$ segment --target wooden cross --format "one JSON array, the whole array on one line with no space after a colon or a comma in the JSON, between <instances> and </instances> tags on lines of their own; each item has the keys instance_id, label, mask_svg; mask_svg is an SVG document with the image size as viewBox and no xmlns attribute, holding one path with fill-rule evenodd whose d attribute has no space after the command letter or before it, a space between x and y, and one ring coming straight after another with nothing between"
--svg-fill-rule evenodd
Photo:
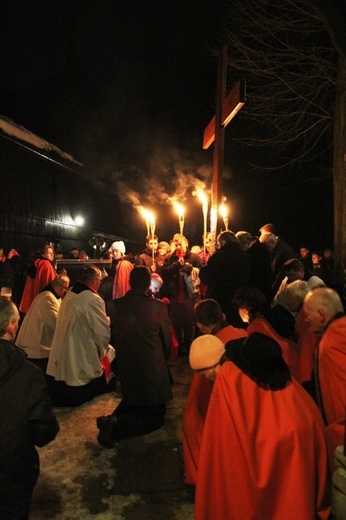
<instances>
[{"instance_id":1,"label":"wooden cross","mask_svg":"<svg viewBox=\"0 0 346 520\"><path fill-rule=\"evenodd\" d=\"M203 147L206 150L215 140L213 156L212 186L211 190L212 194L211 201L211 205L214 217L211 219L210 228L211 232L216 233L217 231L218 208L222 202L222 186L223 174L224 152L224 132L227 125L241 109L245 103L245 80L239 80L226 98L227 48L228 47L224 47L220 54L218 73L216 99L216 108L215 115L207 126L204 132Z\"/></svg>"}]
</instances>

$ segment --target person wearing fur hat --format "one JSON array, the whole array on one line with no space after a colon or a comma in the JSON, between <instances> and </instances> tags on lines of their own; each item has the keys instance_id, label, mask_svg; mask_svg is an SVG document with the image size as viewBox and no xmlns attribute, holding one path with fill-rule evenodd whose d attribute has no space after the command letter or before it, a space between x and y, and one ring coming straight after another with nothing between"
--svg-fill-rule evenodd
<instances>
[{"instance_id":1,"label":"person wearing fur hat","mask_svg":"<svg viewBox=\"0 0 346 520\"><path fill-rule=\"evenodd\" d=\"M195 520L226 519L256 519L285 520L328 519L330 512L328 467L327 454L322 418L315 403L298 382L291 375L278 343L262 333L253 333L240 345L225 345L229 357L221 367L217 365L217 374L208 409L201 445L197 479L195 505ZM196 355L193 366L200 367L206 363L216 364L215 345L206 345L203 352Z\"/></svg>"},{"instance_id":2,"label":"person wearing fur hat","mask_svg":"<svg viewBox=\"0 0 346 520\"><path fill-rule=\"evenodd\" d=\"M125 259L125 255L126 249L123 241L114 241L109 248L109 253L112 260L112 264L109 273L109 275L104 278L99 289L99 293L107 305L112 299L123 297L130 288L130 284L129 280L130 274L133 268L133 264Z\"/></svg>"}]
</instances>

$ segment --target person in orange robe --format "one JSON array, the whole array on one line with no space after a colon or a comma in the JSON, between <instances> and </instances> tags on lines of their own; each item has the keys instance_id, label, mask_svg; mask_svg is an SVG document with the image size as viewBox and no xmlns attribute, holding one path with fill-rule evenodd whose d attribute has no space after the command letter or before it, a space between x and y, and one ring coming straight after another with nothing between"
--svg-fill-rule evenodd
<instances>
[{"instance_id":1,"label":"person in orange robe","mask_svg":"<svg viewBox=\"0 0 346 520\"><path fill-rule=\"evenodd\" d=\"M285 360L289 367L292 376L299 380L299 366L300 362L299 357L299 351L297 346L293 340L280 336L271 325L264 317L257 317L250 323L247 329L248 336L249 335L255 332L259 332L265 334L273 339L278 342L282 350L283 356Z\"/></svg>"},{"instance_id":2,"label":"person in orange robe","mask_svg":"<svg viewBox=\"0 0 346 520\"><path fill-rule=\"evenodd\" d=\"M210 397L212 391L214 380L206 378L203 374L195 373L192 380L183 418L182 429L182 441L185 472L184 480L187 485L196 485L198 462L201 440ZM214 335L224 344L231 340L248 337L246 331L229 325L225 321L225 316L218 302L212 299L204 299L195 304L194 311L197 326L203 335L210 334ZM197 343L203 345L205 336L201 336L195 340L194 349ZM214 376L215 372L211 374Z\"/></svg>"},{"instance_id":3,"label":"person in orange robe","mask_svg":"<svg viewBox=\"0 0 346 520\"><path fill-rule=\"evenodd\" d=\"M323 422L316 404L296 380L291 377L278 343L261 333L252 333L241 347L237 346L229 355L229 360L224 363L218 373L210 400L202 440L197 479L195 505L195 520L293 520L327 520L330 514L328 461L324 433Z\"/></svg>"},{"instance_id":4,"label":"person in orange robe","mask_svg":"<svg viewBox=\"0 0 346 520\"><path fill-rule=\"evenodd\" d=\"M299 351L297 346L293 340L289 337L289 328L294 336L294 330L295 320L289 311L280 305L277 305L270 309L267 305L265 294L253 287L243 287L237 292L233 301L234 306L238 307L238 311L241 318L245 323L248 323L247 330L248 335L258 331L271 337L280 344L284 358L290 369L292 376L299 380ZM275 323L275 328L271 323Z\"/></svg>"},{"instance_id":5,"label":"person in orange robe","mask_svg":"<svg viewBox=\"0 0 346 520\"><path fill-rule=\"evenodd\" d=\"M35 277L31 278L28 274L26 281L19 309L21 313L26 314L28 311L33 301L43 288L50 284L56 277L57 273L53 265L54 255L54 248L47 243L43 248L41 256L35 260L34 264L35 268Z\"/></svg>"},{"instance_id":6,"label":"person in orange robe","mask_svg":"<svg viewBox=\"0 0 346 520\"><path fill-rule=\"evenodd\" d=\"M317 380L322 413L326 424L326 436L328 445L330 464L333 469L334 450L337 446L343 445L345 437L346 385L346 318L341 300L337 292L329 288L321 287L309 292L304 301L304 309L315 333L322 334L318 349Z\"/></svg>"}]
</instances>

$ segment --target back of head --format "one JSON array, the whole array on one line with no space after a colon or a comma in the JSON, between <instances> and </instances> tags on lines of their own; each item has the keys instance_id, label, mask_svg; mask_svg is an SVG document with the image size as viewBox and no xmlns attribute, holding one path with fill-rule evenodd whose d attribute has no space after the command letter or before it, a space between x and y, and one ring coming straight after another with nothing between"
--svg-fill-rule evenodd
<instances>
[{"instance_id":1,"label":"back of head","mask_svg":"<svg viewBox=\"0 0 346 520\"><path fill-rule=\"evenodd\" d=\"M277 240L276 235L272 233L264 232L266 233L262 233L259 239L260 242L264 244L269 248L267 249L272 249L275 247Z\"/></svg>"},{"instance_id":2,"label":"back of head","mask_svg":"<svg viewBox=\"0 0 346 520\"><path fill-rule=\"evenodd\" d=\"M258 289L254 287L243 287L238 290L232 302L233 306L239 308L244 308L251 312L249 313L252 315L265 309L267 305L267 300L265 295Z\"/></svg>"},{"instance_id":3,"label":"back of head","mask_svg":"<svg viewBox=\"0 0 346 520\"><path fill-rule=\"evenodd\" d=\"M253 241L253 237L249 232L243 231L239 231L234 235L242 246L247 245Z\"/></svg>"},{"instance_id":4,"label":"back of head","mask_svg":"<svg viewBox=\"0 0 346 520\"><path fill-rule=\"evenodd\" d=\"M295 319L290 311L285 307L279 304L278 304L273 307L269 308L264 314L267 320L277 333L280 336L287 339L291 339L294 335L295 331Z\"/></svg>"},{"instance_id":5,"label":"back of head","mask_svg":"<svg viewBox=\"0 0 346 520\"><path fill-rule=\"evenodd\" d=\"M206 326L221 324L224 320L224 316L220 304L216 300L212 299L205 299L196 303L194 309L195 320L196 322Z\"/></svg>"},{"instance_id":6,"label":"back of head","mask_svg":"<svg viewBox=\"0 0 346 520\"><path fill-rule=\"evenodd\" d=\"M238 242L236 237L234 233L232 231L228 230L229 231L223 231L218 235L217 240L220 243L222 241L226 242L224 243L232 242L236 243Z\"/></svg>"},{"instance_id":7,"label":"back of head","mask_svg":"<svg viewBox=\"0 0 346 520\"><path fill-rule=\"evenodd\" d=\"M274 225L272 223L268 223L264 225L259 229L259 230L261 234L266 233L272 234L276 234L276 230Z\"/></svg>"},{"instance_id":8,"label":"back of head","mask_svg":"<svg viewBox=\"0 0 346 520\"><path fill-rule=\"evenodd\" d=\"M87 284L96 278L102 279L102 274L99 268L94 265L91 264L84 267L83 268L80 275L79 280L84 283Z\"/></svg>"},{"instance_id":9,"label":"back of head","mask_svg":"<svg viewBox=\"0 0 346 520\"><path fill-rule=\"evenodd\" d=\"M285 273L292 271L296 272L300 271L304 271L304 267L303 263L299 260L295 258L294 258L287 260L284 264L284 269Z\"/></svg>"},{"instance_id":10,"label":"back of head","mask_svg":"<svg viewBox=\"0 0 346 520\"><path fill-rule=\"evenodd\" d=\"M17 316L19 316L18 310L16 306L12 301L5 297L1 296L0 299L0 337L3 337L7 330L7 325L8 327L9 322Z\"/></svg>"},{"instance_id":11,"label":"back of head","mask_svg":"<svg viewBox=\"0 0 346 520\"><path fill-rule=\"evenodd\" d=\"M324 310L331 319L336 315L344 312L343 305L339 295L335 290L330 288L324 287L316 287L307 294L304 302L304 306L309 309L315 311Z\"/></svg>"},{"instance_id":12,"label":"back of head","mask_svg":"<svg viewBox=\"0 0 346 520\"><path fill-rule=\"evenodd\" d=\"M151 274L150 269L145 266L139 265L134 267L131 271L129 280L131 288L136 291L146 292L149 288L151 280Z\"/></svg>"},{"instance_id":13,"label":"back of head","mask_svg":"<svg viewBox=\"0 0 346 520\"><path fill-rule=\"evenodd\" d=\"M303 302L305 297L308 293L309 291L309 287L307 282L303 280L297 280L287 285L285 289L285 294L288 301L290 301L293 299L298 299L301 303Z\"/></svg>"},{"instance_id":14,"label":"back of head","mask_svg":"<svg viewBox=\"0 0 346 520\"><path fill-rule=\"evenodd\" d=\"M250 335L241 346L233 350L230 354L230 359L241 370L257 384L265 389L274 391L284 389L291 378L289 369L282 356L282 351L280 346L273 338L261 333L255 332Z\"/></svg>"},{"instance_id":15,"label":"back of head","mask_svg":"<svg viewBox=\"0 0 346 520\"><path fill-rule=\"evenodd\" d=\"M53 280L51 284L53 287L58 286L63 286L67 284L69 285L70 283L70 278L65 274L58 274L58 276Z\"/></svg>"}]
</instances>

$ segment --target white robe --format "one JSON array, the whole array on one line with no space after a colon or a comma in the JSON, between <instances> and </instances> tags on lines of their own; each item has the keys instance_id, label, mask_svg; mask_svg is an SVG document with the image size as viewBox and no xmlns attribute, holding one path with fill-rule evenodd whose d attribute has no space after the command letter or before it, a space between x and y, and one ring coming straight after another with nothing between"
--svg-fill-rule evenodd
<instances>
[{"instance_id":1,"label":"white robe","mask_svg":"<svg viewBox=\"0 0 346 520\"><path fill-rule=\"evenodd\" d=\"M47 374L54 377L58 381L63 381L70 386L82 386L101 376L103 372L100 358L107 354L107 350L112 349L109 345L110 333L109 321L106 315L104 302L100 296L91 290L85 290L77 294L70 289L62 302L57 321L47 369Z\"/></svg>"},{"instance_id":2,"label":"white robe","mask_svg":"<svg viewBox=\"0 0 346 520\"><path fill-rule=\"evenodd\" d=\"M37 359L49 358L49 354L58 314L60 308L61 300L55 296L52 292L47 290L37 295L33 301L25 317L21 326L16 340L16 344L25 350L26 355L30 358Z\"/></svg>"}]
</instances>

